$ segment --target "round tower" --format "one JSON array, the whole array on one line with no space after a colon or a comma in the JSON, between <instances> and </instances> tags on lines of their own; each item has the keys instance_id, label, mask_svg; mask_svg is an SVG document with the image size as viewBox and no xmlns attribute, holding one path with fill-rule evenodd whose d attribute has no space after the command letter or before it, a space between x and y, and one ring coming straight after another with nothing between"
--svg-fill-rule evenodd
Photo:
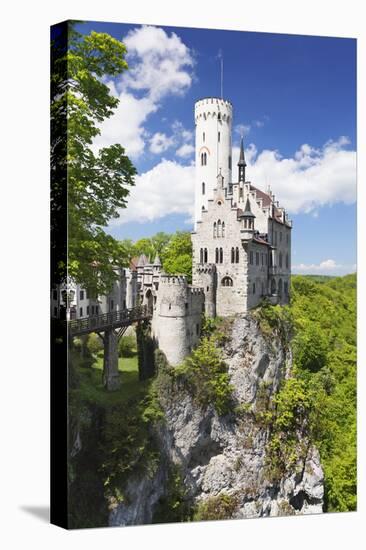
<instances>
[{"instance_id":1,"label":"round tower","mask_svg":"<svg viewBox=\"0 0 366 550\"><path fill-rule=\"evenodd\" d=\"M175 365L179 364L190 351L190 333L188 332L187 317L190 314L191 302L188 298L188 285L185 276L167 275L161 275L158 295L157 310L157 314L154 326L155 337L157 338L159 348L164 352L170 364Z\"/></svg>"},{"instance_id":2,"label":"round tower","mask_svg":"<svg viewBox=\"0 0 366 550\"><path fill-rule=\"evenodd\" d=\"M231 139L232 117L232 106L230 102L226 100L218 98L207 98L199 100L195 104L195 126L196 130L195 137L196 163L195 202L195 223L201 220L201 211L207 209L208 200L213 198L213 190L216 186L217 176L220 171L224 179L224 187L226 188L232 181L231 175L232 169L232 146Z\"/></svg>"}]
</instances>

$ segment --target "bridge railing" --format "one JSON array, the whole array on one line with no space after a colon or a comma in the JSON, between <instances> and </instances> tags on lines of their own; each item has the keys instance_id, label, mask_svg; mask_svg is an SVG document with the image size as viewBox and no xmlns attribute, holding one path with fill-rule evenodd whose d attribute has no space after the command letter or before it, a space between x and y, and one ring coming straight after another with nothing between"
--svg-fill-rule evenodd
<instances>
[{"instance_id":1,"label":"bridge railing","mask_svg":"<svg viewBox=\"0 0 366 550\"><path fill-rule=\"evenodd\" d=\"M134 308L120 310L98 315L91 316L83 318L71 320L68 323L68 327L71 335L96 331L103 331L103 329L126 326L135 321L150 318L150 314L147 305L142 305Z\"/></svg>"}]
</instances>

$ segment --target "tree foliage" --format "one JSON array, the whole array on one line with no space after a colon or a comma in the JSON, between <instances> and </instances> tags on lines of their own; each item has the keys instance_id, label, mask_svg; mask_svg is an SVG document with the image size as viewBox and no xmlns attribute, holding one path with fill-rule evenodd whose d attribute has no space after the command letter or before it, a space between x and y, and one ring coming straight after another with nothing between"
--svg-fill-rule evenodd
<instances>
[{"instance_id":1,"label":"tree foliage","mask_svg":"<svg viewBox=\"0 0 366 550\"><path fill-rule=\"evenodd\" d=\"M104 81L106 77L114 78L127 69L125 58L126 50L124 44L108 34L92 32L88 35L82 35L74 30L75 25L68 23L55 27L52 43L51 88L51 120L52 138L51 149L52 189L51 206L55 232L61 232L61 226L65 224L65 206L67 206L67 219L68 235L67 266L63 260L53 267L55 279L65 279L66 272L93 293L104 293L109 290L115 279L114 266L126 263L125 251L118 242L105 232L104 228L112 218L118 217L120 208L125 207L130 185L134 184L135 169L126 155L122 145L116 144L102 148L96 153L92 146L94 138L100 133L100 124L111 116L118 104L119 99L113 96ZM66 205L63 197L67 186Z\"/></svg>"}]
</instances>

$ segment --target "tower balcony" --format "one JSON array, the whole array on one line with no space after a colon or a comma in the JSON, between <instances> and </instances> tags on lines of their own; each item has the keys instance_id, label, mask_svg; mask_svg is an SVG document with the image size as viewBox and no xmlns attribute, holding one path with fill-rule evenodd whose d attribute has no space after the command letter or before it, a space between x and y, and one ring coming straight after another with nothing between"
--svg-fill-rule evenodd
<instances>
[{"instance_id":1,"label":"tower balcony","mask_svg":"<svg viewBox=\"0 0 366 550\"><path fill-rule=\"evenodd\" d=\"M254 231L253 229L245 228L240 230L241 240L246 243L252 240L254 235Z\"/></svg>"}]
</instances>

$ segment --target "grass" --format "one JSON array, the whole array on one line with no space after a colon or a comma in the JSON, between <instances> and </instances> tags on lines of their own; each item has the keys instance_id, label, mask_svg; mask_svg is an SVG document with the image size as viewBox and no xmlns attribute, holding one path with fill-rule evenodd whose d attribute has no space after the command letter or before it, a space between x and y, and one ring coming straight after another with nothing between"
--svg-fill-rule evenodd
<instances>
[{"instance_id":1,"label":"grass","mask_svg":"<svg viewBox=\"0 0 366 550\"><path fill-rule=\"evenodd\" d=\"M121 385L120 389L109 393L104 387L102 381L103 359L103 355L100 354L95 357L95 361L91 367L83 367L80 362L77 366L77 371L80 378L80 383L79 388L73 391L77 392L83 400L92 402L107 407L112 407L118 404L126 403L132 399L145 396L151 382L150 380L144 381L139 381L138 372L138 362L137 355L129 358L119 358L119 369L121 381Z\"/></svg>"}]
</instances>

